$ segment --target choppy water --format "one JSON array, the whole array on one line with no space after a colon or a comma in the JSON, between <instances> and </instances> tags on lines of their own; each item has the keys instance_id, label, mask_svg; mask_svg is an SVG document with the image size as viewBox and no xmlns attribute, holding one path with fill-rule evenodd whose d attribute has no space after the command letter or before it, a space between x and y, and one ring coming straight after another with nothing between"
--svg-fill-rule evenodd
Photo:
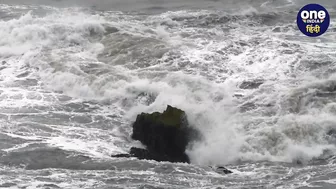
<instances>
[{"instance_id":1,"label":"choppy water","mask_svg":"<svg viewBox=\"0 0 336 189\"><path fill-rule=\"evenodd\" d=\"M336 1L319 1L330 13L332 19L329 31L319 38L309 38L300 33L295 22L297 11L309 1L260 1L193 1L189 0L179 1L94 1L13 1L1 0L0 9L0 187L7 188L221 188L336 188L335 140L336 116ZM139 112L163 111L168 104L184 109L191 124L202 132L204 140L194 144L187 150L193 164L177 164L131 159L113 159L109 155L126 152L131 146L140 144L130 139L131 124ZM235 173L228 175L221 175L210 169L207 165L224 165Z\"/></svg>"}]
</instances>

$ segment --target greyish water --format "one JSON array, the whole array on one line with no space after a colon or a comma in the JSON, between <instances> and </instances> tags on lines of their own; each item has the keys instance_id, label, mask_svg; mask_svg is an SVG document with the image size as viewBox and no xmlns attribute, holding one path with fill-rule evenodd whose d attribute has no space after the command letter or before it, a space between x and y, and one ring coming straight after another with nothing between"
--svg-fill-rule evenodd
<instances>
[{"instance_id":1,"label":"greyish water","mask_svg":"<svg viewBox=\"0 0 336 189\"><path fill-rule=\"evenodd\" d=\"M276 0L241 0L114 0L82 1L68 0L1 0L0 13L0 188L88 188L222 188L247 189L336 188L336 20L336 1ZM139 112L163 111L168 103L185 110L190 123L201 131L204 139L192 145L187 151L192 161L192 165L110 158L110 154L125 153L131 146L140 144L130 139L131 124ZM308 38L298 31L295 21L298 10L304 5L312 2L318 3L326 7L331 16L331 27L322 37ZM224 165L234 172L229 175L219 174L210 169L207 165Z\"/></svg>"}]
</instances>

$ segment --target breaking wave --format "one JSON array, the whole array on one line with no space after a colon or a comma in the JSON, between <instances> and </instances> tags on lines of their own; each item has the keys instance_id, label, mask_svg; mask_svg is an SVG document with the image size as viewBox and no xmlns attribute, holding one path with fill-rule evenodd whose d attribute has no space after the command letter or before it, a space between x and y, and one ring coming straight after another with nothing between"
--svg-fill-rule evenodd
<instances>
[{"instance_id":1,"label":"breaking wave","mask_svg":"<svg viewBox=\"0 0 336 189\"><path fill-rule=\"evenodd\" d=\"M320 41L321 46L315 44L315 39L308 39L300 36L295 28L293 12L289 11L271 12L258 12L252 9L240 14L232 15L218 11L177 11L151 15L126 14L119 12L97 12L90 10L72 8L62 9L50 8L41 13L33 8L12 19L0 21L0 55L1 61L0 76L1 98L0 109L5 121L26 125L14 131L11 126L1 128L1 133L8 136L21 138L25 141L21 145L9 144L7 151L16 150L40 142L66 150L74 150L93 157L107 157L112 153L122 152L128 149L132 142L128 137L130 130L129 126L139 112L162 111L168 103L185 110L191 124L202 132L204 139L192 145L188 151L193 162L199 164L225 164L243 161L308 161L315 158L328 157L335 153L334 134L336 120L335 83L335 54L336 46L332 42L336 31L330 30ZM1 10L9 15L12 10L7 6L1 6ZM35 124L36 129L32 129L27 123ZM332 20L331 28L335 28L335 20ZM45 123L45 126L37 126L36 123Z\"/></svg>"}]
</instances>

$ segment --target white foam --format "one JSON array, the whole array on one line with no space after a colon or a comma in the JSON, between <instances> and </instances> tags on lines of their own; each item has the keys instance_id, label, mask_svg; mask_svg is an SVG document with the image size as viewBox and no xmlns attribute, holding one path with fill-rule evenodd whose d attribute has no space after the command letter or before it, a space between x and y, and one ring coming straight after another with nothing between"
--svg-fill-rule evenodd
<instances>
[{"instance_id":1,"label":"white foam","mask_svg":"<svg viewBox=\"0 0 336 189\"><path fill-rule=\"evenodd\" d=\"M98 158L110 158L111 154L116 152L114 151L121 152L113 148L113 144L111 143L107 143L106 141L102 141L97 137L96 139L92 140L87 139L83 140L83 139L68 138L61 136L57 137L51 138L45 141L52 147L57 147L61 148L65 150L73 151L77 151L86 154L91 155L91 157Z\"/></svg>"},{"instance_id":2,"label":"white foam","mask_svg":"<svg viewBox=\"0 0 336 189\"><path fill-rule=\"evenodd\" d=\"M40 18L28 13L17 19L0 22L1 35L6 36L0 39L0 53L10 63L4 72L8 77L4 87L11 81L16 79L16 75L26 69L32 73L29 77L37 79L42 83L36 87L51 91L59 91L74 98L82 100L105 100L121 107L111 110L111 114L121 115L125 112L124 119L129 125L138 113L143 112L163 111L168 103L187 111L189 121L203 133L204 139L187 151L194 163L205 164L224 164L242 160L255 160L290 161L300 158L307 160L322 154L324 149L334 149L322 135L330 122L334 123L334 116L310 105L300 107L300 115L290 112L295 106L292 99L296 99L298 85L302 88L313 79L318 80L310 71L299 69L298 62L303 57L316 54L321 48L312 45L314 41L307 40L303 42L287 40L288 36L296 38L297 31L290 31L285 34L276 35L271 30L246 17L239 21L222 25L232 27L224 31L219 27L209 29L192 26L179 27L185 22L172 21L174 17L196 17L202 15L209 15L209 11L186 11L168 12L160 15L148 16L144 21L134 20L134 16L126 16L108 12L106 17L88 14L77 10L61 9ZM47 139L48 144L66 149L79 151L98 157L107 157L111 151L123 151L113 145L112 139L95 142L96 137L101 135L89 129L82 139L65 135ZM100 63L100 69L108 73L99 75L93 68L89 71L82 68L98 61L98 54L104 52L103 41L117 36L126 43L115 56L108 57L110 62ZM150 66L143 68L141 64L150 62L130 57L149 58L134 43L143 40L154 40L167 48L171 54L165 54ZM123 107L124 99L136 99L142 92L156 96L155 101L149 105L140 100L134 100L129 107ZM239 89L238 85L244 81L262 79L266 82L258 89ZM105 24L119 27L120 33L103 36ZM256 107L251 110L243 110L243 105L248 102ZM171 22L168 27L158 26L160 19ZM329 50L324 49L324 53L331 56L335 49L331 44ZM258 26L248 28L246 24L250 22ZM233 96L238 92L243 95L242 99ZM148 49L155 51L155 46L148 45ZM4 102L3 107L12 105ZM152 76L158 69L158 75ZM135 48L137 53L131 53ZM31 100L30 103L40 103ZM116 61L120 65L113 65ZM319 121L313 120L320 117ZM169 59L173 55L177 57ZM28 68L22 68L25 64ZM96 146L102 146L101 150ZM130 59L121 58L126 56Z\"/></svg>"}]
</instances>

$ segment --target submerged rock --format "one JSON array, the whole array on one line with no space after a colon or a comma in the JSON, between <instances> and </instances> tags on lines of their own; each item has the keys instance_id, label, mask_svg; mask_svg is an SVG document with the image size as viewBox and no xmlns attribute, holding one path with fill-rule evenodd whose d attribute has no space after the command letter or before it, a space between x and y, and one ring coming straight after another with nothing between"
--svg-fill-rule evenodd
<instances>
[{"instance_id":1,"label":"submerged rock","mask_svg":"<svg viewBox=\"0 0 336 189\"><path fill-rule=\"evenodd\" d=\"M215 169L215 170L217 173L224 174L222 173L227 174L233 173L233 172L225 168L225 167L220 166L216 168Z\"/></svg>"},{"instance_id":2,"label":"submerged rock","mask_svg":"<svg viewBox=\"0 0 336 189\"><path fill-rule=\"evenodd\" d=\"M186 154L182 154L180 158L172 157L166 154L162 154L157 152L139 148L132 147L130 150L130 155L139 159L143 159L161 161L178 162L185 162L189 163L189 159L187 155Z\"/></svg>"},{"instance_id":3,"label":"submerged rock","mask_svg":"<svg viewBox=\"0 0 336 189\"><path fill-rule=\"evenodd\" d=\"M110 157L119 158L124 158L122 157L127 158L132 157L132 155L130 154L115 154L117 155L113 155Z\"/></svg>"}]
</instances>

